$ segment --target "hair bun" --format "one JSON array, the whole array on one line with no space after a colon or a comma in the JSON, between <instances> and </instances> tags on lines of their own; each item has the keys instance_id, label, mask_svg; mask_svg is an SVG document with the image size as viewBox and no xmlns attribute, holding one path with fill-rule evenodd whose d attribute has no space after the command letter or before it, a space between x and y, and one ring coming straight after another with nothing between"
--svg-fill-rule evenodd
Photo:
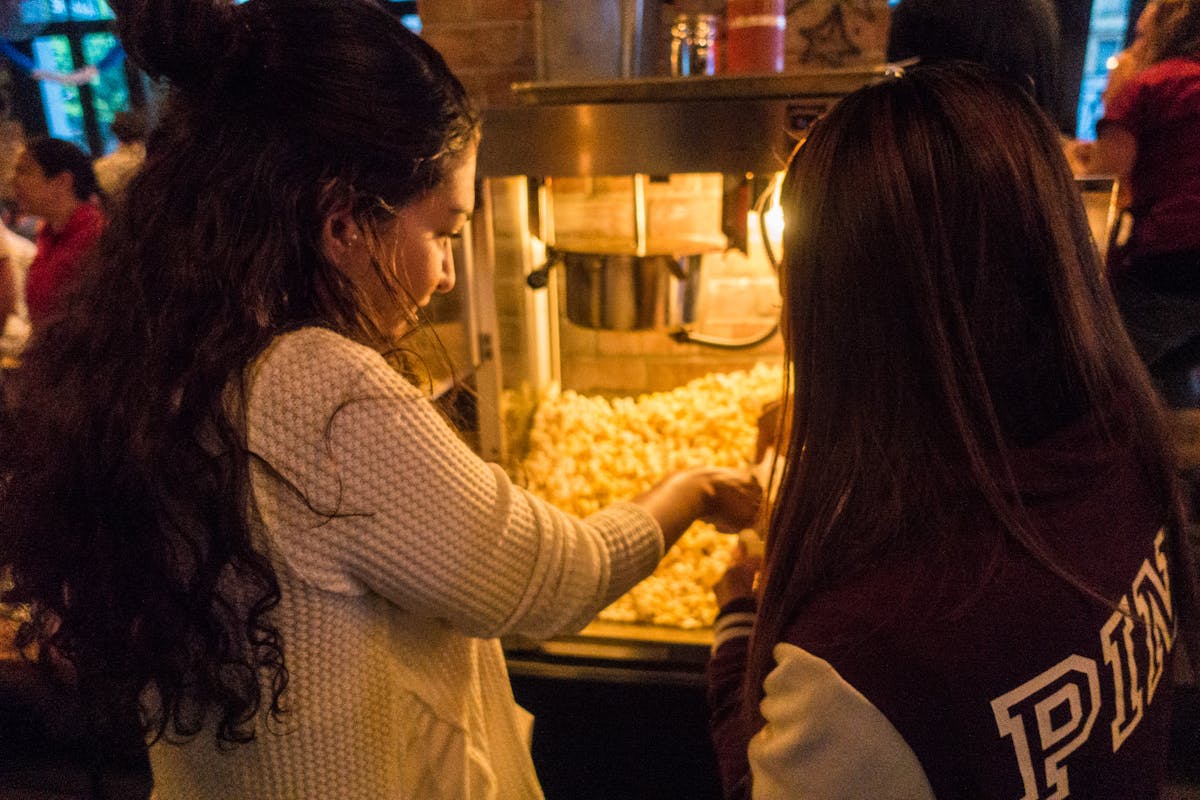
<instances>
[{"instance_id":1,"label":"hair bun","mask_svg":"<svg viewBox=\"0 0 1200 800\"><path fill-rule=\"evenodd\" d=\"M192 90L223 86L225 78L241 61L247 37L242 34L243 25L238 24L231 0L109 0L116 17L118 33L128 56L152 78L166 78L181 89Z\"/></svg>"}]
</instances>

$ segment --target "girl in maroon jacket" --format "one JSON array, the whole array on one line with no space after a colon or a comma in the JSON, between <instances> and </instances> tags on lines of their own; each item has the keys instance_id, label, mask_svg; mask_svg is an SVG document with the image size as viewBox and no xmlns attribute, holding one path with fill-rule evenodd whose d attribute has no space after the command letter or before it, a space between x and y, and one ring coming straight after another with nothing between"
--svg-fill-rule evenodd
<instances>
[{"instance_id":1,"label":"girl in maroon jacket","mask_svg":"<svg viewBox=\"0 0 1200 800\"><path fill-rule=\"evenodd\" d=\"M846 97L815 127L788 167L782 198L786 218L783 322L792 374L780 447L783 457L757 599L741 565L726 578L710 671L713 731L728 796L763 798L1117 799L1156 798L1165 760L1173 668L1194 603L1176 482L1155 393L1124 331L1100 270L1079 196L1052 124L1022 89L972 67L919 68Z\"/></svg>"}]
</instances>

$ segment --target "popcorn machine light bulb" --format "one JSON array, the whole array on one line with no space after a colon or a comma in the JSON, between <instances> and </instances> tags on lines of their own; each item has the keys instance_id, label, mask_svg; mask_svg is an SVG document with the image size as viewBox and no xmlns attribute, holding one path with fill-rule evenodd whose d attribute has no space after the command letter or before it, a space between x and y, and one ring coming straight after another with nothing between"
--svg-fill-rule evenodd
<instances>
[{"instance_id":1,"label":"popcorn machine light bulb","mask_svg":"<svg viewBox=\"0 0 1200 800\"><path fill-rule=\"evenodd\" d=\"M761 208L762 218L760 227L759 213L750 211L748 223L751 234L750 238L752 247L756 245L761 249L763 245L762 236L764 229L771 254L777 259L781 256L783 234L785 222L781 205L781 196L783 177L783 172L774 175L769 186L763 193L757 206Z\"/></svg>"},{"instance_id":2,"label":"popcorn machine light bulb","mask_svg":"<svg viewBox=\"0 0 1200 800\"><path fill-rule=\"evenodd\" d=\"M785 221L784 220L782 208L778 205L774 205L765 212L764 219L767 235L773 251L777 255L781 252L783 234Z\"/></svg>"}]
</instances>

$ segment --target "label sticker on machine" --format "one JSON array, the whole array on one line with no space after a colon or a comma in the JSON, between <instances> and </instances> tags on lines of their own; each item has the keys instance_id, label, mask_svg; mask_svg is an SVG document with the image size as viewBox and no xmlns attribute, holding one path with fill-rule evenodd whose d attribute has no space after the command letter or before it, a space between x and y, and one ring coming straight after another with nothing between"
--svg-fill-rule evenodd
<instances>
[{"instance_id":1,"label":"label sticker on machine","mask_svg":"<svg viewBox=\"0 0 1200 800\"><path fill-rule=\"evenodd\" d=\"M818 102L790 103L787 107L787 131L797 139L801 139L806 136L811 125L831 107L831 102L822 101Z\"/></svg>"}]
</instances>

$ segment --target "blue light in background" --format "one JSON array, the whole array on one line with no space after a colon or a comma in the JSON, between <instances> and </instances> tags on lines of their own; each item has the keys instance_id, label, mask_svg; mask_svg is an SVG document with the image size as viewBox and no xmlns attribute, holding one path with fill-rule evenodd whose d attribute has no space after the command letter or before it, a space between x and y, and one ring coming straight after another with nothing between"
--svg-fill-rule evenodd
<instances>
[{"instance_id":1,"label":"blue light in background","mask_svg":"<svg viewBox=\"0 0 1200 800\"><path fill-rule=\"evenodd\" d=\"M1094 0L1092 10L1077 112L1076 138L1089 141L1095 139L1097 122L1103 115L1101 96L1107 84L1111 61L1125 46L1125 35L1128 27L1130 0Z\"/></svg>"}]
</instances>

